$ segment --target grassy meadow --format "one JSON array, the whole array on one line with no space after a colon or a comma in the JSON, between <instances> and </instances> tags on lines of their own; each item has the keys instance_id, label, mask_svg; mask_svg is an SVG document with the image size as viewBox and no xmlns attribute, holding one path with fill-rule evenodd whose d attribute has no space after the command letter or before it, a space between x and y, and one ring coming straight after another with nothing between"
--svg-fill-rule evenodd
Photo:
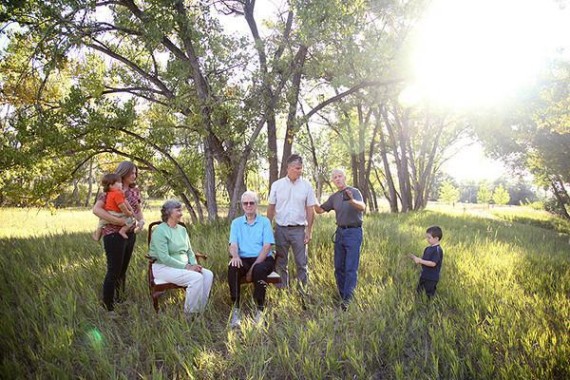
<instances>
[{"instance_id":1,"label":"grassy meadow","mask_svg":"<svg viewBox=\"0 0 570 380\"><path fill-rule=\"evenodd\" d=\"M268 288L268 327L256 326L248 318L238 331L227 327L231 307L226 279L228 223L190 226L193 249L210 254L207 265L216 276L209 306L201 317L188 320L182 311L184 292L173 292L162 300L163 310L155 315L146 285L146 231L139 235L127 280L128 301L117 306L118 318L110 318L101 306L100 295L106 264L102 246L89 238L97 220L88 210L0 209L0 268L1 274L0 379L39 378L272 379L570 379L570 244L568 235L544 219L544 214L513 210L470 213L460 207L450 209L441 206L431 210L403 215L368 214L365 219L365 237L355 301L345 313L337 307L332 261L334 222L332 216L318 216L310 249L311 302L307 310L303 310L296 293ZM407 256L410 251L420 255L425 245L424 228L435 223L443 227L445 257L437 296L431 303L415 294L419 270ZM251 286L244 286L243 312L252 314ZM158 220L158 208L145 211L146 221Z\"/></svg>"}]
</instances>

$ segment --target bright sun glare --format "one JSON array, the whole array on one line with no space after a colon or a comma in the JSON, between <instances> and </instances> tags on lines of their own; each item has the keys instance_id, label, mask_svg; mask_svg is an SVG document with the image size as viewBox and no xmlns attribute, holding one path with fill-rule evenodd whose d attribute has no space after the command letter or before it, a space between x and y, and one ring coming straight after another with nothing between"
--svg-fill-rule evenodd
<instances>
[{"instance_id":1,"label":"bright sun glare","mask_svg":"<svg viewBox=\"0 0 570 380\"><path fill-rule=\"evenodd\" d=\"M570 49L570 9L559 9L553 0L436 0L417 30L412 61L416 84L406 89L402 95L404 102L413 102L423 99L439 105L462 107L493 104L515 93L526 85L531 84L548 57L558 49L563 48L567 57Z\"/></svg>"}]
</instances>

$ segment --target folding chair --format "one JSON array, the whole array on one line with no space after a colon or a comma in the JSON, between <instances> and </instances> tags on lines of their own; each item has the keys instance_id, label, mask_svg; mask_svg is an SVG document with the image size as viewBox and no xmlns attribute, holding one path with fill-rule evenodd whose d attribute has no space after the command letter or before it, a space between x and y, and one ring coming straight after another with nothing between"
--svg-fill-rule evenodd
<instances>
[{"instance_id":1,"label":"folding chair","mask_svg":"<svg viewBox=\"0 0 570 380\"><path fill-rule=\"evenodd\" d=\"M152 299L154 309L158 314L159 308L159 297L167 291L171 289L186 289L186 287L167 282L154 278L152 269L152 265L156 260L155 258L149 255L145 255L148 261L147 277L148 281L149 292ZM151 239L153 228L161 223L160 221L155 221L150 224L148 228L148 234L147 245L150 246ZM207 259L207 255L195 252L197 260ZM187 226L182 222L177 223L185 228Z\"/></svg>"}]
</instances>

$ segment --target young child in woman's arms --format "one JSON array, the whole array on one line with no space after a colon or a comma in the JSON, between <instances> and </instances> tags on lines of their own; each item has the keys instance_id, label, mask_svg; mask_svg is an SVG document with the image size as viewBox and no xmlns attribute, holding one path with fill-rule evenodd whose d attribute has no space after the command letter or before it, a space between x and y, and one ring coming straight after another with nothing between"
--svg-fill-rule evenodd
<instances>
[{"instance_id":1,"label":"young child in woman's arms","mask_svg":"<svg viewBox=\"0 0 570 380\"><path fill-rule=\"evenodd\" d=\"M422 270L416 292L421 293L424 289L429 299L435 295L437 284L439 280L443 259L443 250L440 246L440 241L443 236L442 229L438 226L431 226L426 231L426 239L429 245L429 246L424 249L423 255L421 258L411 254L409 256L415 263L422 266Z\"/></svg>"},{"instance_id":2,"label":"young child in woman's arms","mask_svg":"<svg viewBox=\"0 0 570 380\"><path fill-rule=\"evenodd\" d=\"M107 193L105 203L104 209L114 216L120 217L125 219L125 225L120 228L119 233L123 238L127 239L128 237L127 233L134 224L136 225L136 220L132 209L128 202L126 202L122 188L122 180L120 176L113 173L103 175L102 182L103 190ZM98 227L93 234L93 240L100 241L103 226L110 223L103 219L100 219Z\"/></svg>"}]
</instances>

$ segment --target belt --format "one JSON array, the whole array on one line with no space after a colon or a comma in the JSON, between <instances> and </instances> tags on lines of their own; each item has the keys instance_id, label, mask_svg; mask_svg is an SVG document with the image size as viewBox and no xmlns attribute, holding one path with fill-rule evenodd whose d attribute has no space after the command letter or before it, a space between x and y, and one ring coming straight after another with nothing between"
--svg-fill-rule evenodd
<instances>
[{"instance_id":1,"label":"belt","mask_svg":"<svg viewBox=\"0 0 570 380\"><path fill-rule=\"evenodd\" d=\"M286 228L305 228L305 225L278 225L279 227Z\"/></svg>"},{"instance_id":2,"label":"belt","mask_svg":"<svg viewBox=\"0 0 570 380\"><path fill-rule=\"evenodd\" d=\"M362 226L360 225L347 225L341 226L343 225L338 225L337 228L344 229L356 228L360 228Z\"/></svg>"}]
</instances>

